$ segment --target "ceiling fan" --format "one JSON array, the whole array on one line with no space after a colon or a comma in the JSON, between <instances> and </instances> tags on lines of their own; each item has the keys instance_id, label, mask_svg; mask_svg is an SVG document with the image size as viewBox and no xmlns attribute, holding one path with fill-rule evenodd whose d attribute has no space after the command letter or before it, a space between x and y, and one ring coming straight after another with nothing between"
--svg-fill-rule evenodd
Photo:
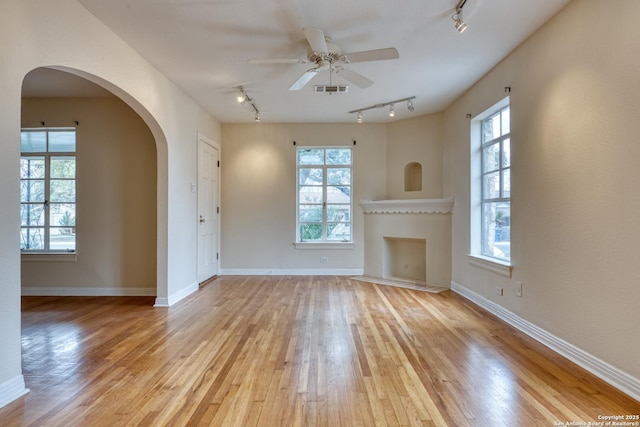
<instances>
[{"instance_id":1,"label":"ceiling fan","mask_svg":"<svg viewBox=\"0 0 640 427\"><path fill-rule=\"evenodd\" d=\"M353 84L361 88L366 88L372 85L373 81L359 73L344 67L343 64L394 59L400 58L398 52L394 47L342 54L339 46L333 43L331 39L321 29L304 28L303 31L309 45L307 59L250 59L249 63L260 64L299 64L312 63L316 65L304 73L289 87L290 91L300 90L321 71L326 70L339 75Z\"/></svg>"}]
</instances>

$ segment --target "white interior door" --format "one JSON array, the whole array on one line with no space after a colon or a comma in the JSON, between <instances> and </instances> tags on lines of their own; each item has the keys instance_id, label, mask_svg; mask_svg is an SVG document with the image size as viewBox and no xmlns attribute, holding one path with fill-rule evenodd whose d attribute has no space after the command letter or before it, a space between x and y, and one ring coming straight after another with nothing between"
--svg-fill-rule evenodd
<instances>
[{"instance_id":1,"label":"white interior door","mask_svg":"<svg viewBox=\"0 0 640 427\"><path fill-rule=\"evenodd\" d=\"M219 177L219 150L201 135L198 142L199 149L198 156L198 263L197 271L198 282L201 283L214 276L218 275L218 223L219 205L218 201Z\"/></svg>"}]
</instances>

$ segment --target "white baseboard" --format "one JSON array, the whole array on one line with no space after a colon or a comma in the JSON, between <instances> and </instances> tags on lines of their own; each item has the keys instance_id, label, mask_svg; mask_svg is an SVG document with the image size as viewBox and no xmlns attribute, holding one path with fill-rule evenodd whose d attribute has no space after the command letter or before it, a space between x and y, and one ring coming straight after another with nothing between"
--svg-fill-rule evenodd
<instances>
[{"instance_id":1,"label":"white baseboard","mask_svg":"<svg viewBox=\"0 0 640 427\"><path fill-rule=\"evenodd\" d=\"M237 269L232 268L228 269L221 270L221 275L245 275L249 276L264 275L303 276L324 275L347 276L355 276L363 274L363 269L249 269L241 268Z\"/></svg>"},{"instance_id":2,"label":"white baseboard","mask_svg":"<svg viewBox=\"0 0 640 427\"><path fill-rule=\"evenodd\" d=\"M156 288L133 287L52 287L22 287L22 295L25 296L156 296Z\"/></svg>"},{"instance_id":3,"label":"white baseboard","mask_svg":"<svg viewBox=\"0 0 640 427\"><path fill-rule=\"evenodd\" d=\"M21 375L19 375L1 384L0 385L0 408L5 406L14 400L29 392L29 390L25 386L24 377Z\"/></svg>"},{"instance_id":4,"label":"white baseboard","mask_svg":"<svg viewBox=\"0 0 640 427\"><path fill-rule=\"evenodd\" d=\"M640 401L640 379L636 378L581 349L518 316L499 305L453 281L451 281L451 290L485 309L532 338L556 352L633 398Z\"/></svg>"},{"instance_id":5,"label":"white baseboard","mask_svg":"<svg viewBox=\"0 0 640 427\"><path fill-rule=\"evenodd\" d=\"M194 282L177 292L172 294L167 297L157 297L155 302L154 307L170 307L189 295L195 292L200 288L198 282Z\"/></svg>"}]
</instances>

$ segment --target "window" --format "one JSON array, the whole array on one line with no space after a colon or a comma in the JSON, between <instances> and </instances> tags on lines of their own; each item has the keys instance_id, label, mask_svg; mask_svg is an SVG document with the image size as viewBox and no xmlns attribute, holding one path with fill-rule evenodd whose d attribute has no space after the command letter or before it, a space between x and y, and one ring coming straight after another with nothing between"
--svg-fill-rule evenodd
<instances>
[{"instance_id":1,"label":"window","mask_svg":"<svg viewBox=\"0 0 640 427\"><path fill-rule=\"evenodd\" d=\"M352 199L352 149L339 147L306 147L297 149L297 242L352 242L351 221Z\"/></svg>"},{"instance_id":2,"label":"window","mask_svg":"<svg viewBox=\"0 0 640 427\"><path fill-rule=\"evenodd\" d=\"M37 129L24 129L21 133L20 185L21 202L20 206L21 224L21 251L26 252L75 252L76 246L75 226L76 222L76 141L75 128L39 128Z\"/></svg>"},{"instance_id":3,"label":"window","mask_svg":"<svg viewBox=\"0 0 640 427\"><path fill-rule=\"evenodd\" d=\"M481 218L481 255L499 259L503 261L510 261L510 197L511 193L510 182L510 109L508 103L481 121Z\"/></svg>"}]
</instances>

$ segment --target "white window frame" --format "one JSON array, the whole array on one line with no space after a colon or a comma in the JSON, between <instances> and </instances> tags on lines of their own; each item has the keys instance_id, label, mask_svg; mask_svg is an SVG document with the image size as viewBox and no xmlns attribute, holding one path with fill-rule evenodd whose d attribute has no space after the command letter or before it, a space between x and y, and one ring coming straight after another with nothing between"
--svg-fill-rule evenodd
<instances>
[{"instance_id":1,"label":"white window frame","mask_svg":"<svg viewBox=\"0 0 640 427\"><path fill-rule=\"evenodd\" d=\"M494 143L500 144L502 154L502 142L511 138L511 131L489 141L483 141L483 122L506 108L510 108L510 101L507 97L471 120L470 138L471 152L470 177L471 175L470 198L471 213L470 218L470 248L469 259L472 265L489 270L507 277L511 277L512 269L512 262L511 257L500 258L487 253L482 249L486 246L484 240L485 232L484 228L483 203L503 202L510 205L511 197L504 197L504 181L501 180L500 197L488 199L484 197L483 181L483 148ZM502 163L500 158L498 170L502 178L505 170L511 170L511 162L507 168ZM511 187L509 182L509 192Z\"/></svg>"},{"instance_id":2,"label":"white window frame","mask_svg":"<svg viewBox=\"0 0 640 427\"><path fill-rule=\"evenodd\" d=\"M296 146L296 235L294 246L298 249L344 249L353 248L353 175L354 153L353 147L349 146ZM327 171L332 168L349 168L351 177L350 184L349 219L343 223L348 224L350 232L350 240L333 240L327 239L327 226L328 222L327 213L327 188L331 186L327 182ZM310 167L323 168L322 199L322 236L320 240L302 240L300 234L301 224L305 224L300 219L300 169ZM299 165L299 151L310 149L320 149L324 151L324 159L322 164L313 165L307 164ZM333 149L346 149L351 151L351 163L347 165L345 164L338 164L334 165L326 163L326 151Z\"/></svg>"},{"instance_id":3,"label":"white window frame","mask_svg":"<svg viewBox=\"0 0 640 427\"><path fill-rule=\"evenodd\" d=\"M46 134L46 146L45 151L34 152L36 151L21 152L21 159L31 157L44 158L44 177L38 180L44 181L44 209L43 216L44 224L40 226L35 226L21 225L21 229L32 228L44 228L44 247L36 249L21 249L23 260L38 261L47 260L65 261L74 260L77 249L77 237L74 242L74 248L60 249L51 249L51 229L59 226L50 224L50 211L51 205L50 201L51 185L51 181L64 180L69 178L51 178L51 159L63 157L73 158L76 166L76 174L72 180L75 181L75 187L77 192L77 144L77 137L74 145L74 151L49 151L49 134L56 132L71 132L76 133L76 128L60 127L50 127L46 128L23 128L22 132L41 132ZM65 201L64 204L71 204L75 205L75 219L77 219L77 193L72 201ZM34 204L34 202L24 202L21 200L20 205ZM71 226L75 235L76 223L74 219L74 225ZM39 258L40 254L47 258ZM20 182L26 180L21 177Z\"/></svg>"}]
</instances>

